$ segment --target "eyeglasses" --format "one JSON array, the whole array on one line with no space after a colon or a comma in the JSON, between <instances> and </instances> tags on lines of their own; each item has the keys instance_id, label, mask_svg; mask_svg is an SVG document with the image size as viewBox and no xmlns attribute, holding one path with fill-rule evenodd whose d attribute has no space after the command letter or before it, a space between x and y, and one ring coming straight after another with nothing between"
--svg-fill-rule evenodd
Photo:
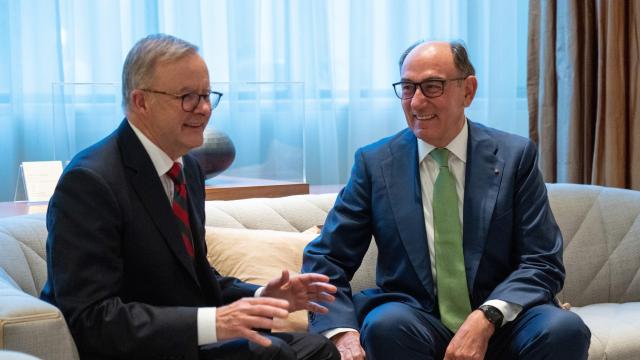
<instances>
[{"instance_id":1,"label":"eyeglasses","mask_svg":"<svg viewBox=\"0 0 640 360\"><path fill-rule=\"evenodd\" d=\"M203 100L211 105L211 110L215 109L218 105L223 94L220 92L213 91L209 91L205 94L200 94L193 92L182 95L178 95L166 92L150 89L139 89L146 92L166 95L173 97L177 99L181 99L181 103L182 109L186 112L191 112L195 110L199 104L201 100Z\"/></svg>"},{"instance_id":2,"label":"eyeglasses","mask_svg":"<svg viewBox=\"0 0 640 360\"><path fill-rule=\"evenodd\" d=\"M465 80L468 77L460 77L462 78L444 79L430 79L417 83L409 81L402 81L392 84L397 97L403 100L412 99L414 96L418 87L419 86L424 96L430 98L435 98L443 95L446 82Z\"/></svg>"}]
</instances>

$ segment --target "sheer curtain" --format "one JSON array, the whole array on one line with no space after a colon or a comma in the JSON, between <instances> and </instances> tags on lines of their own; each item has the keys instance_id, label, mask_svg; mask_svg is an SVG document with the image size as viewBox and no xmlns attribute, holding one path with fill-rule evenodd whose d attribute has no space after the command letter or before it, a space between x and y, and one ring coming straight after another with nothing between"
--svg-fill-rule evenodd
<instances>
[{"instance_id":1,"label":"sheer curtain","mask_svg":"<svg viewBox=\"0 0 640 360\"><path fill-rule=\"evenodd\" d=\"M479 78L479 92L467 115L473 120L526 136L528 129L526 101L526 41L528 1L352 0L150 0L141 1L0 0L0 156L5 168L3 180L0 184L0 200L12 200L20 161L51 160L53 150L61 140L52 129L52 84L60 82L83 82L118 83L123 59L134 42L149 33L162 32L179 36L198 45L208 65L214 82L244 82L267 81L304 83L306 178L312 184L343 184L348 177L355 149L404 128L405 121L390 84L399 78L397 59L406 46L422 38L462 39L467 44ZM254 146L256 139L234 136L237 148ZM235 129L242 131L243 124L235 124ZM211 122L217 123L215 111Z\"/></svg>"}]
</instances>

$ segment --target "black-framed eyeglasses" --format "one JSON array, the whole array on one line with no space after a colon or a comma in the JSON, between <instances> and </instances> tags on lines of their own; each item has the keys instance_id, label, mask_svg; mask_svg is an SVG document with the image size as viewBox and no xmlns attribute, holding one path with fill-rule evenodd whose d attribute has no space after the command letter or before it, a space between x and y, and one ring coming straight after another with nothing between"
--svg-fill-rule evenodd
<instances>
[{"instance_id":1,"label":"black-framed eyeglasses","mask_svg":"<svg viewBox=\"0 0 640 360\"><path fill-rule=\"evenodd\" d=\"M428 79L418 83L407 81L402 81L392 84L396 95L400 99L406 100L407 99L412 99L418 87L420 87L422 94L426 97L431 98L435 98L443 95L446 82L465 80L468 77L459 77L461 78L445 79Z\"/></svg>"},{"instance_id":2,"label":"black-framed eyeglasses","mask_svg":"<svg viewBox=\"0 0 640 360\"><path fill-rule=\"evenodd\" d=\"M181 99L181 103L182 109L186 112L190 112L194 111L202 100L210 104L212 110L214 110L218 105L223 94L221 92L213 91L209 91L205 94L201 94L194 92L188 93L183 95L179 95L157 90L149 89L139 89L143 91L152 93L161 94L173 97L177 99Z\"/></svg>"}]
</instances>

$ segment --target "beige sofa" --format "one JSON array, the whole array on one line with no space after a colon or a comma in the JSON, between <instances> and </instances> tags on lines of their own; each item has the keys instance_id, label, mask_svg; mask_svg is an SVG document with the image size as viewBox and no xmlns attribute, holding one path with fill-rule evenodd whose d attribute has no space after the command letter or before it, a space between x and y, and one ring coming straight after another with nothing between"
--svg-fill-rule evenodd
<instances>
[{"instance_id":1,"label":"beige sofa","mask_svg":"<svg viewBox=\"0 0 640 360\"><path fill-rule=\"evenodd\" d=\"M593 333L589 359L639 359L640 348L640 192L592 186L554 184L548 186L552 208L565 239L565 261L567 276L564 290L559 297L561 301L571 303L574 311L583 318ZM294 196L283 198L208 202L206 206L210 260L230 273L256 280L265 272L278 271L278 266L299 267L299 251L313 235L299 233L323 222L334 201L336 194ZM43 214L0 219L0 348L28 353L44 359L77 359L77 352L64 321L58 310L36 298L45 281L45 245L46 232ZM356 289L374 286L376 248L372 246L351 284ZM265 258L264 249L270 249L282 255L275 263L258 267L257 262ZM235 267L229 265L237 262L244 264ZM256 244L255 248L246 247L252 242ZM245 229L271 229L269 231Z\"/></svg>"}]
</instances>

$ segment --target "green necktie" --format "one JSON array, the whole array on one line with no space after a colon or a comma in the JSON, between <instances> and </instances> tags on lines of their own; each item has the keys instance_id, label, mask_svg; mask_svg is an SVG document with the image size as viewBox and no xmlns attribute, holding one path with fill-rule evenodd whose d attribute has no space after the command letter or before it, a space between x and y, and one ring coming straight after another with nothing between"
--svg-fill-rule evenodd
<instances>
[{"instance_id":1,"label":"green necktie","mask_svg":"<svg viewBox=\"0 0 640 360\"><path fill-rule=\"evenodd\" d=\"M461 226L459 217L458 202L455 180L448 167L448 161L449 151L445 148L436 148L429 153L439 166L439 172L433 188L433 220L435 236L434 240L437 284L437 294L441 320L451 331L456 332L471 311L464 261Z\"/></svg>"}]
</instances>

